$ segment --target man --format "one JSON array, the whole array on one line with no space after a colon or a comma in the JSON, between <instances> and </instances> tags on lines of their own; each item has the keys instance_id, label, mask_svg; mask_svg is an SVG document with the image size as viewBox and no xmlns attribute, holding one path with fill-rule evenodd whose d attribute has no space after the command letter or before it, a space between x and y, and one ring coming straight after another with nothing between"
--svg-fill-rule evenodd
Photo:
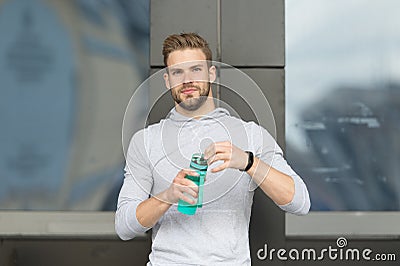
<instances>
[{"instance_id":1,"label":"man","mask_svg":"<svg viewBox=\"0 0 400 266\"><path fill-rule=\"evenodd\" d=\"M163 45L164 62L168 70L164 75L165 83L175 102L175 107L167 118L136 133L133 137L127 152L127 161L125 179L119 197L116 215L116 230L119 236L126 241L152 228L152 249L148 265L251 265L248 234L250 216L254 190L257 186L283 210L296 214L305 214L309 211L310 203L307 189L301 178L293 171L282 156L282 151L265 129L252 122L246 122L231 116L224 108L215 108L212 89L210 85L216 78L216 67L210 64L211 52L206 41L194 32L168 36ZM198 208L194 216L185 215L177 211L177 203L180 199L194 205L199 192L198 187L185 175L198 175L188 168L190 155L200 149L209 165L204 191L203 208ZM202 148L205 139L212 143Z\"/></svg>"}]
</instances>

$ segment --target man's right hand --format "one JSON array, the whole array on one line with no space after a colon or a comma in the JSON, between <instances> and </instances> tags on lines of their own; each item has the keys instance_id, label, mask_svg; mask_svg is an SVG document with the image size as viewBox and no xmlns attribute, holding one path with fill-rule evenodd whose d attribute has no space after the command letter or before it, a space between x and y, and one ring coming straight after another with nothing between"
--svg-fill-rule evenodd
<instances>
[{"instance_id":1,"label":"man's right hand","mask_svg":"<svg viewBox=\"0 0 400 266\"><path fill-rule=\"evenodd\" d=\"M173 180L173 181L169 188L164 191L165 192L160 193L158 197L162 200L170 204L176 204L180 199L190 204L195 204L198 193L198 186L194 182L190 180L185 178L186 175L199 176L198 172L188 169L182 169ZM195 199L193 199L187 196L189 195Z\"/></svg>"},{"instance_id":2,"label":"man's right hand","mask_svg":"<svg viewBox=\"0 0 400 266\"><path fill-rule=\"evenodd\" d=\"M191 204L195 204L197 202L187 196L187 195L191 195L196 200L198 192L198 186L194 182L190 180L185 178L186 175L198 176L199 174L192 170L187 169L183 169L177 174L169 188L157 195L149 198L139 204L136 210L136 215L137 219L142 226L146 227L151 228L171 206L173 204L177 203L181 199Z\"/></svg>"}]
</instances>

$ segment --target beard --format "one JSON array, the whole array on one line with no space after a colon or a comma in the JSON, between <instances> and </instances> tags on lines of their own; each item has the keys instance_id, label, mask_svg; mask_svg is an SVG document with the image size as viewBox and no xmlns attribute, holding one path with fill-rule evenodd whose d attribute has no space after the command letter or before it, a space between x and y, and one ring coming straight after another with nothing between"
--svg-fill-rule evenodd
<instances>
[{"instance_id":1,"label":"beard","mask_svg":"<svg viewBox=\"0 0 400 266\"><path fill-rule=\"evenodd\" d=\"M207 83L206 87L203 90L200 86L192 85L183 85L178 91L171 89L171 94L175 102L184 109L188 111L194 111L201 107L206 101L208 97L210 89L210 83ZM182 100L180 96L181 92L187 88L196 88L199 92L199 97L193 97L193 95L187 95L186 99Z\"/></svg>"}]
</instances>

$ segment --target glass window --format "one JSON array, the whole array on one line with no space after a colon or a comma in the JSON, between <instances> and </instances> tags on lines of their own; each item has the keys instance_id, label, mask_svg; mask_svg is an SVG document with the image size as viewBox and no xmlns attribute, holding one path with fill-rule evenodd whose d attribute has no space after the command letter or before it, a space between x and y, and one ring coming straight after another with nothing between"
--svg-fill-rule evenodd
<instances>
[{"instance_id":1,"label":"glass window","mask_svg":"<svg viewBox=\"0 0 400 266\"><path fill-rule=\"evenodd\" d=\"M110 1L79 0L75 1L37 1L0 1L0 96L0 122L1 126L0 151L0 210L60 210L64 211L81 210L99 211L115 209L117 194L122 183L124 161L121 142L121 135L123 116L130 97L142 81L147 77L149 69L149 0L133 1L122 0Z\"/></svg>"},{"instance_id":2,"label":"glass window","mask_svg":"<svg viewBox=\"0 0 400 266\"><path fill-rule=\"evenodd\" d=\"M291 164L304 179L309 188L313 211L400 211L400 36L400 18L398 14L400 4L397 0L368 1L344 0L332 1L287 0L286 7L286 154Z\"/></svg>"}]
</instances>

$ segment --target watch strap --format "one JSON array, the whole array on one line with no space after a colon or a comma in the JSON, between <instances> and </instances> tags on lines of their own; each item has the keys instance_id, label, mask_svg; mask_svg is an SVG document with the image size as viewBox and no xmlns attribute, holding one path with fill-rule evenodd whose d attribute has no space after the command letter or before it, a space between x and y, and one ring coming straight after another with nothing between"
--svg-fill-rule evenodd
<instances>
[{"instance_id":1,"label":"watch strap","mask_svg":"<svg viewBox=\"0 0 400 266\"><path fill-rule=\"evenodd\" d=\"M243 169L238 169L241 171L248 171L252 166L254 162L254 154L250 151L245 151L248 155L248 159L247 166Z\"/></svg>"}]
</instances>

